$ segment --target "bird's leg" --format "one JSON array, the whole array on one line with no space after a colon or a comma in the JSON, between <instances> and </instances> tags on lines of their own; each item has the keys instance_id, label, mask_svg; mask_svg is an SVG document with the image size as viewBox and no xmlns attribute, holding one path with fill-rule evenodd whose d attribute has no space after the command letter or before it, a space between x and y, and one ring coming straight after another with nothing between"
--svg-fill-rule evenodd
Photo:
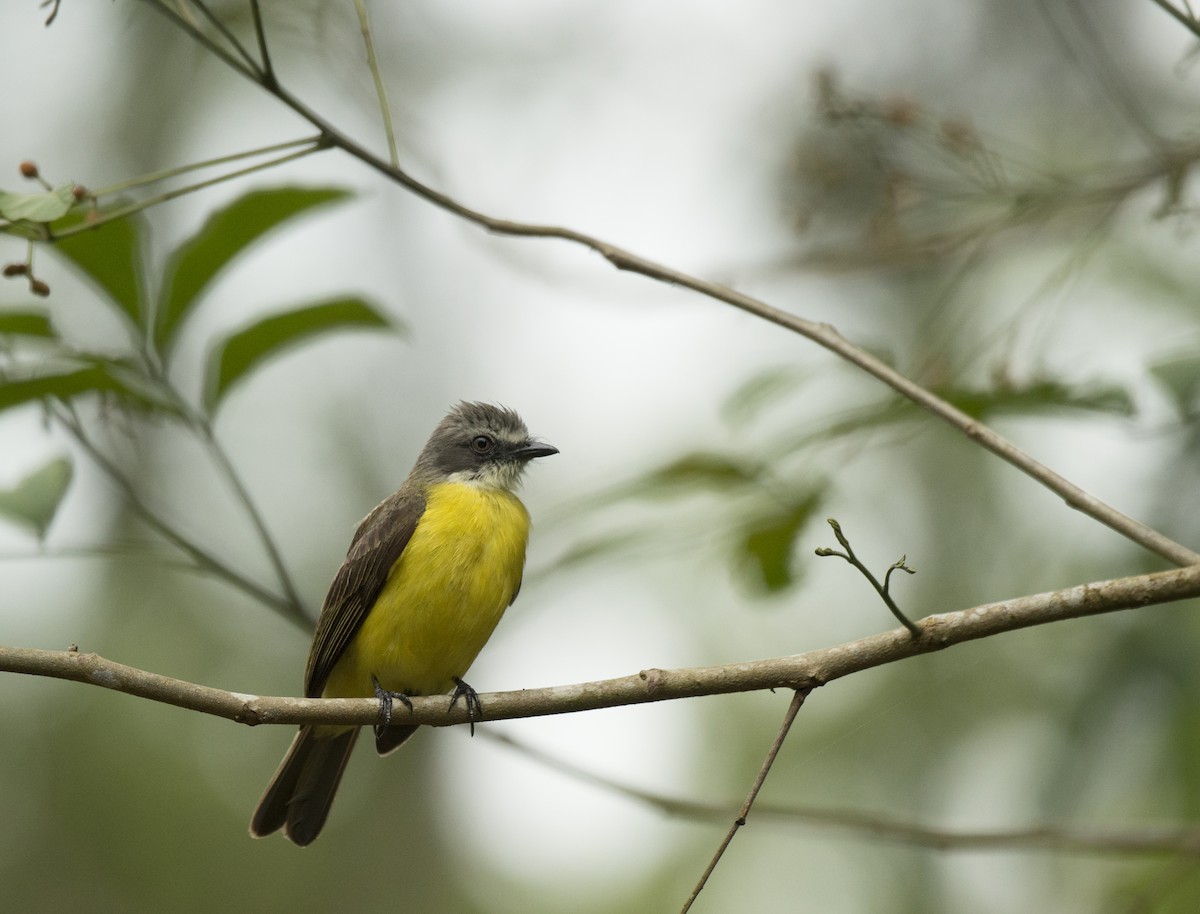
<instances>
[{"instance_id":1,"label":"bird's leg","mask_svg":"<svg viewBox=\"0 0 1200 914\"><path fill-rule=\"evenodd\" d=\"M384 722L374 728L377 735L384 728L390 725L394 701L398 700L412 713L413 706L408 696L403 693L389 691L382 686L374 675L372 675L372 682L376 697L380 702L380 712Z\"/></svg>"},{"instance_id":2,"label":"bird's leg","mask_svg":"<svg viewBox=\"0 0 1200 914\"><path fill-rule=\"evenodd\" d=\"M451 697L450 706L452 710L460 698L464 699L468 712L470 735L473 736L475 723L482 720L482 706L477 693L474 689L460 678L454 676L455 689Z\"/></svg>"}]
</instances>

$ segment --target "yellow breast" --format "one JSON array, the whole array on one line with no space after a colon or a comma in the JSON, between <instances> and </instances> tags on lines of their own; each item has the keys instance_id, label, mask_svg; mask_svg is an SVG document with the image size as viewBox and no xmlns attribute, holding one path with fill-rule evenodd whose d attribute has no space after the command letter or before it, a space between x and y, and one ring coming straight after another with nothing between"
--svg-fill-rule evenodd
<instances>
[{"instance_id":1,"label":"yellow breast","mask_svg":"<svg viewBox=\"0 0 1200 914\"><path fill-rule=\"evenodd\" d=\"M455 677L463 677L520 587L530 521L523 504L510 492L459 483L441 483L430 488L425 510L406 548L393 566L384 587L357 634L331 672L323 694L327 697L373 696L372 675L388 690L411 695L434 694L451 690Z\"/></svg>"}]
</instances>

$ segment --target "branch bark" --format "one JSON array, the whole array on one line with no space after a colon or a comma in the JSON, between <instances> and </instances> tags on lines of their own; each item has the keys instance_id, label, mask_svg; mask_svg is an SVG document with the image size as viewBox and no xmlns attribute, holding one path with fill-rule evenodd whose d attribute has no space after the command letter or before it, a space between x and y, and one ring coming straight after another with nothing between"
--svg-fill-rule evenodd
<instances>
[{"instance_id":1,"label":"branch bark","mask_svg":"<svg viewBox=\"0 0 1200 914\"><path fill-rule=\"evenodd\" d=\"M918 655L939 651L960 643L1041 624L1200 597L1200 565L1185 568L1086 584L926 617L917 623L922 635L916 639L903 627L843 644L791 656L706 667L667 670L649 669L621 678L545 688L481 694L484 720L525 718L692 697L768 689L812 689L851 674ZM380 703L374 699L318 699L262 696L232 692L175 679L116 663L92 653L0 647L0 671L52 677L90 684L247 724L376 724ZM469 722L466 707L448 707L447 696L413 697L410 722L441 727Z\"/></svg>"}]
</instances>

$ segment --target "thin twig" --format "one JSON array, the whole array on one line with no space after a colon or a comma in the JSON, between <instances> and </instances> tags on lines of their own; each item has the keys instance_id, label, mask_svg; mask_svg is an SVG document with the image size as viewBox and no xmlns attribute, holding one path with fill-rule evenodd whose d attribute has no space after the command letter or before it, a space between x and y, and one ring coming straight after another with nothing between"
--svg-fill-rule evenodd
<instances>
[{"instance_id":1,"label":"thin twig","mask_svg":"<svg viewBox=\"0 0 1200 914\"><path fill-rule=\"evenodd\" d=\"M822 557L833 556L841 557L858 570L871 584L895 618L916 638L921 636L921 629L903 613L890 595L889 588L891 574L896 570L903 570L910 574L915 574L914 570L906 565L906 556L889 567L882 585L865 565L858 559L843 532L838 521L830 517L827 522L833 530L838 541L844 548L844 552L825 547L816 548L815 554Z\"/></svg>"},{"instance_id":2,"label":"thin twig","mask_svg":"<svg viewBox=\"0 0 1200 914\"><path fill-rule=\"evenodd\" d=\"M1110 506L1050 469L980 422L843 338L832 326L810 321L720 284L703 280L650 260L585 233L563 227L525 223L492 217L463 205L447 195L428 186L359 145L278 84L271 85L239 65L201 31L191 26L160 0L143 0L176 22L189 35L315 126L329 142L433 205L497 234L519 237L556 238L586 247L600 254L616 268L690 290L725 303L801 335L846 360L900 393L1062 497L1068 506L1085 513L1124 536L1180 566L1200 563L1200 555ZM1141 182L1158 180L1158 175L1139 176Z\"/></svg>"},{"instance_id":3,"label":"thin twig","mask_svg":"<svg viewBox=\"0 0 1200 914\"><path fill-rule=\"evenodd\" d=\"M143 0L150 3L165 16L223 62L242 75L254 82L263 85L257 65L252 62L250 66L226 49L210 39L203 31L163 0Z\"/></svg>"},{"instance_id":4,"label":"thin twig","mask_svg":"<svg viewBox=\"0 0 1200 914\"><path fill-rule=\"evenodd\" d=\"M279 143L175 167L148 174L91 191L92 195L96 197L108 196L130 189L158 182L191 172L301 146L312 146L320 144L322 138L318 135Z\"/></svg>"},{"instance_id":5,"label":"thin twig","mask_svg":"<svg viewBox=\"0 0 1200 914\"><path fill-rule=\"evenodd\" d=\"M319 139L315 144L292 153L275 158L209 179L159 194L104 213L99 218L51 233L47 229L47 240L57 240L94 229L105 223L120 219L164 202L259 171L299 159L326 148Z\"/></svg>"},{"instance_id":6,"label":"thin twig","mask_svg":"<svg viewBox=\"0 0 1200 914\"><path fill-rule=\"evenodd\" d=\"M1065 55L1071 59L1073 64L1089 74L1088 86L1093 89L1097 100L1111 106L1141 138L1150 149L1161 154L1165 151L1163 141L1150 124L1145 112L1146 105L1135 97L1126 80L1116 73L1112 65L1112 57L1105 45L1104 39L1094 25L1088 12L1078 0L1070 0L1066 5L1067 15L1073 19L1074 33L1070 35L1058 24L1055 9L1062 9L1061 3L1056 7L1048 0L1039 0L1040 11L1052 34ZM1077 34L1079 41L1073 40Z\"/></svg>"},{"instance_id":7,"label":"thin twig","mask_svg":"<svg viewBox=\"0 0 1200 914\"><path fill-rule=\"evenodd\" d=\"M794 694L775 739L765 759L746 799L717 850L688 898L681 909L681 914L687 914L703 889L738 831L746 823L748 815L783 744L795 718L810 690L806 689L797 689Z\"/></svg>"},{"instance_id":8,"label":"thin twig","mask_svg":"<svg viewBox=\"0 0 1200 914\"><path fill-rule=\"evenodd\" d=\"M366 51L367 63L373 79L389 150L389 162L394 167L399 168L399 155L386 90L376 56L365 0L354 0L355 6Z\"/></svg>"},{"instance_id":9,"label":"thin twig","mask_svg":"<svg viewBox=\"0 0 1200 914\"><path fill-rule=\"evenodd\" d=\"M291 604L296 618L308 619L304 604L296 588L278 547L249 491L217 436L208 416L194 408L175 387L167 374L154 362L149 362L148 371L152 379L180 416L199 437L247 515L265 551L287 600Z\"/></svg>"},{"instance_id":10,"label":"thin twig","mask_svg":"<svg viewBox=\"0 0 1200 914\"><path fill-rule=\"evenodd\" d=\"M44 25L48 27L54 22L59 12L60 4L61 0L42 0L39 4L39 8L44 9L51 6L51 11L47 19L45 20Z\"/></svg>"},{"instance_id":11,"label":"thin twig","mask_svg":"<svg viewBox=\"0 0 1200 914\"><path fill-rule=\"evenodd\" d=\"M1165 0L1152 0L1150 1L1166 12L1194 34L1200 37L1200 23L1196 19L1181 11Z\"/></svg>"},{"instance_id":12,"label":"thin twig","mask_svg":"<svg viewBox=\"0 0 1200 914\"><path fill-rule=\"evenodd\" d=\"M270 591L238 572L208 551L182 534L160 517L142 500L135 487L125 474L90 440L80 424L65 410L54 410L53 415L110 480L120 488L131 508L148 526L189 557L206 571L222 579L306 630L311 630L312 622L298 606Z\"/></svg>"},{"instance_id":13,"label":"thin twig","mask_svg":"<svg viewBox=\"0 0 1200 914\"><path fill-rule=\"evenodd\" d=\"M890 579L893 573L897 571L902 571L911 575L916 574L916 570L907 564L907 555L902 555L900 559L889 566L885 574L883 582L883 592L890 595Z\"/></svg>"},{"instance_id":14,"label":"thin twig","mask_svg":"<svg viewBox=\"0 0 1200 914\"><path fill-rule=\"evenodd\" d=\"M252 497L225 450L216 437L210 422L204 417L192 416L207 449L230 485L250 520L262 544L286 598L297 618L309 620L302 600L275 541L266 526L265 521Z\"/></svg>"},{"instance_id":15,"label":"thin twig","mask_svg":"<svg viewBox=\"0 0 1200 914\"><path fill-rule=\"evenodd\" d=\"M198 9L209 22L225 39L245 62L254 76L260 79L264 78L264 72L258 63L241 42L209 8L202 0L190 0L191 5Z\"/></svg>"},{"instance_id":16,"label":"thin twig","mask_svg":"<svg viewBox=\"0 0 1200 914\"><path fill-rule=\"evenodd\" d=\"M264 84L276 86L277 82L268 49L265 30L260 7L259 0L250 0L251 9L257 43L259 48Z\"/></svg>"},{"instance_id":17,"label":"thin twig","mask_svg":"<svg viewBox=\"0 0 1200 914\"><path fill-rule=\"evenodd\" d=\"M1200 596L1200 565L1089 584L922 618L923 637L914 640L903 627L833 647L791 656L706 667L670 670L648 669L626 677L572 685L479 695L485 720L524 718L702 696L772 689L811 689L864 670L1006 632L1048 623L1181 600ZM324 724L371 725L378 720L379 706L377 699L302 699L247 695L193 684L114 663L94 654L0 647L0 671L39 675L87 683L248 724ZM469 711L461 704L448 710L446 696L412 697L411 723L445 726L469 722Z\"/></svg>"},{"instance_id":18,"label":"thin twig","mask_svg":"<svg viewBox=\"0 0 1200 914\"><path fill-rule=\"evenodd\" d=\"M52 550L40 549L33 551L0 551L0 562L44 561L49 560L93 560L134 559L152 561L164 567L174 567L180 570L198 574L209 573L192 561L170 556L147 544L130 542L125 544L102 544L87 546L57 547Z\"/></svg>"},{"instance_id":19,"label":"thin twig","mask_svg":"<svg viewBox=\"0 0 1200 914\"><path fill-rule=\"evenodd\" d=\"M1158 855L1177 854L1191 858L1200 858L1200 826L1192 823L1152 827L1138 826L1081 827L1050 824L995 830L953 830L851 810L810 807L796 807L758 802L753 809L757 821L810 827L824 831L850 832L855 838L894 843L945 852L1044 851L1085 855ZM531 760L574 779L611 792L669 816L696 821L727 821L735 812L732 806L664 795L603 776L494 729L481 729L481 737L505 746Z\"/></svg>"}]
</instances>

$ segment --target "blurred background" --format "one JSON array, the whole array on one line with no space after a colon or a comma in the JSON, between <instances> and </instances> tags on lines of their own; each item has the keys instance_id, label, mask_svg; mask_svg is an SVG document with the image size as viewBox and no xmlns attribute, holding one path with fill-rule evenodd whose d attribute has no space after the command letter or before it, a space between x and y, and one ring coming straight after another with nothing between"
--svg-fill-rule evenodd
<instances>
[{"instance_id":1,"label":"blurred background","mask_svg":"<svg viewBox=\"0 0 1200 914\"><path fill-rule=\"evenodd\" d=\"M1200 273L1189 169L1199 154L1196 38L1149 0L793 4L491 1L368 5L403 162L414 175L489 215L570 226L825 323L985 421L1082 487L1185 544L1200 544L1195 447L1200 411ZM253 322L309 302L352 295L389 324L320 335L260 364L211 412L217 451L176 415L100 395L75 398L73 416L150 512L226 566L277 595L283 586L220 454L242 482L312 618L359 519L401 482L433 424L460 398L504 402L562 454L531 469L523 494L535 522L524 589L468 678L482 692L578 682L659 667L706 665L798 653L892 628L894 621L853 569L812 549L835 544L823 518L837 517L860 556L880 573L903 554L919 574L893 583L898 602L914 616L1166 567L814 345L723 305L629 274L562 242L493 237L420 201L334 150L151 208L136 223L136 272L151 298L210 216L256 188L335 188L350 194L298 215L229 262L178 329L164 381L202 415L213 352ZM790 696L755 693L490 725L427 731L386 761L360 747L322 839L308 849L245 836L250 813L292 735L290 728L250 728L77 684L7 675L0 680L0 883L11 911L236 911L609 912L678 910L729 822L671 812L622 790L737 809L774 737ZM1200 621L1188 603L1009 634L850 677L810 696L760 798L792 814L749 819L693 910L703 912L1193 912L1200 903L1195 856L1088 854L1069 849L939 850L821 821L831 810L939 829L993 831L1046 825L1121 835L1194 822L1200 809ZM38 522L0 516L0 644L56 649L72 644L134 667L244 693L299 694L309 632L173 548L62 424L32 401L0 412L0 490L10 495L47 466L58 509ZM311 134L296 116L220 64L145 3L64 4L54 23L30 0L0 8L0 189L29 192L17 163L34 159L47 180L93 187ZM263 3L280 80L343 130L382 154L386 148L353 3ZM0 313L44 310L54 342L3 336L1 390L73 351L115 361L138 353L130 322L62 250L38 248L34 267L52 295L35 300L23 279L0 282ZM235 34L251 39L247 3L209 4ZM1 236L0 260L23 261L25 242Z\"/></svg>"}]
</instances>

